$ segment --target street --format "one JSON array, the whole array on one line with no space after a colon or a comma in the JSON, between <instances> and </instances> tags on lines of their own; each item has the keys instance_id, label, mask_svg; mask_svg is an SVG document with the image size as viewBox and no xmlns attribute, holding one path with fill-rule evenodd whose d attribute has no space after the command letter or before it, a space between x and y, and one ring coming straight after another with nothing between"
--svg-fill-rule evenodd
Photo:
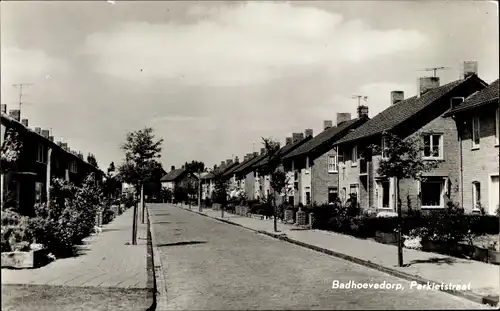
<instances>
[{"instance_id":1,"label":"street","mask_svg":"<svg viewBox=\"0 0 500 311\"><path fill-rule=\"evenodd\" d=\"M446 309L483 308L486 307L439 291L410 289L410 282L387 275L381 272L265 236L246 229L228 224L190 212L169 204L149 204L151 223L163 265L166 284L168 309L197 309L201 310L222 309L405 309ZM331 289L334 281L346 284L351 281L357 283L367 283L372 288L364 289ZM369 284L380 284L384 283L397 284L402 290L375 289Z\"/></svg>"}]
</instances>

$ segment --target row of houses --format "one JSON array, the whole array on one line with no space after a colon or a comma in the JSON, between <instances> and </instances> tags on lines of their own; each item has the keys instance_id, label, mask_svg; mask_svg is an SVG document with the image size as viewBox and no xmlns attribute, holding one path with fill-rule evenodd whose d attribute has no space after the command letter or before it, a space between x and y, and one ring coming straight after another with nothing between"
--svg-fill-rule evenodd
<instances>
[{"instance_id":1,"label":"row of houses","mask_svg":"<svg viewBox=\"0 0 500 311\"><path fill-rule=\"evenodd\" d=\"M438 168L424 174L424 180L402 180L399 185L403 211L414 209L424 210L443 209L449 201L460 204L469 213L484 211L494 215L499 205L499 122L498 79L489 85L477 75L477 62L464 62L461 78L441 86L439 76L418 78L417 95L406 98L402 91L391 91L387 108L372 118L368 118L368 106L359 106L356 117L352 118L350 113L338 113L335 126L331 120L324 121L323 131L314 137L312 129L307 129L302 133L293 133L291 137L287 137L284 146L280 148L281 167L288 177L287 191L281 194L279 201L286 201L292 205L325 204L331 203L338 199L345 200L352 193L356 193L361 208L382 211L396 211L396 180L377 175L378 165L384 154L374 154L370 145L384 146L386 133L393 133L403 138L417 137L424 143L423 160L439 160ZM248 153L240 163L239 158L222 161L218 169L229 182L229 196L244 194L249 200L266 198L271 192L270 176L262 174L262 166L269 160L263 148L260 153ZM213 172L202 177L202 198L211 197L214 189Z\"/></svg>"},{"instance_id":2,"label":"row of houses","mask_svg":"<svg viewBox=\"0 0 500 311\"><path fill-rule=\"evenodd\" d=\"M6 203L15 205L20 211L28 215L32 213L34 204L46 201L48 197L52 178L61 178L72 182L77 185L81 184L89 173L94 173L98 182L102 181L104 174L100 169L85 161L83 154L70 148L66 142L55 141L49 130L38 127L31 129L28 123L28 119L21 119L20 109L10 110L7 115L7 106L2 104L1 109L1 117L2 163L8 152L4 147L10 133L16 132L18 141L22 143L22 149L15 164L7 170L3 166L0 177L1 183L0 188L1 192L2 206Z\"/></svg>"}]
</instances>

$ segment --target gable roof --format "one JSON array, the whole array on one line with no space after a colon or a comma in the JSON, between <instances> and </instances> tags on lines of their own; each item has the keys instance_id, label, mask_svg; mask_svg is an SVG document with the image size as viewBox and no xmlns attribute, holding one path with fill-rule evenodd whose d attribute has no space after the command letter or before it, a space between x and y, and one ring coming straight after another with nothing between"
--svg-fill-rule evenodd
<instances>
[{"instance_id":1,"label":"gable roof","mask_svg":"<svg viewBox=\"0 0 500 311\"><path fill-rule=\"evenodd\" d=\"M482 106L494 103L498 104L499 96L499 79L498 79L486 87L486 88L471 95L461 104L445 113L444 117L452 115L456 113L462 112Z\"/></svg>"},{"instance_id":2,"label":"gable roof","mask_svg":"<svg viewBox=\"0 0 500 311\"><path fill-rule=\"evenodd\" d=\"M288 159L307 154L311 152L324 145L333 143L339 136L354 126L358 124L362 124L370 119L368 117L358 118L343 122L340 125L326 129L306 143L294 150L283 158Z\"/></svg>"},{"instance_id":3,"label":"gable roof","mask_svg":"<svg viewBox=\"0 0 500 311\"><path fill-rule=\"evenodd\" d=\"M185 169L181 169L183 168L179 169L176 169L172 170L160 179L160 181L169 182L175 181L177 179L185 172Z\"/></svg>"},{"instance_id":4,"label":"gable roof","mask_svg":"<svg viewBox=\"0 0 500 311\"><path fill-rule=\"evenodd\" d=\"M277 152L279 156L284 157L291 152L302 146L306 143L310 141L312 139L311 135L306 137L293 143L286 145L281 148ZM266 156L258 162L253 165L254 168L261 167L265 165L269 162L269 158L270 157Z\"/></svg>"},{"instance_id":5,"label":"gable roof","mask_svg":"<svg viewBox=\"0 0 500 311\"><path fill-rule=\"evenodd\" d=\"M247 159L246 161L234 163L237 164L230 167L230 168L223 173L224 178L225 177L233 173L235 170L248 161Z\"/></svg>"},{"instance_id":6,"label":"gable roof","mask_svg":"<svg viewBox=\"0 0 500 311\"><path fill-rule=\"evenodd\" d=\"M236 173L242 172L251 167L267 156L268 155L264 153L259 155L258 156L251 159L239 167L233 172Z\"/></svg>"},{"instance_id":7,"label":"gable roof","mask_svg":"<svg viewBox=\"0 0 500 311\"><path fill-rule=\"evenodd\" d=\"M472 75L465 79L457 80L439 87L430 90L421 96L420 97L414 96L392 105L378 114L370 120L359 127L336 142L335 145L353 141L383 133L384 131L392 129L401 124L416 114L429 106L459 86L472 79L476 79L484 83L484 82L477 77L477 75Z\"/></svg>"}]
</instances>

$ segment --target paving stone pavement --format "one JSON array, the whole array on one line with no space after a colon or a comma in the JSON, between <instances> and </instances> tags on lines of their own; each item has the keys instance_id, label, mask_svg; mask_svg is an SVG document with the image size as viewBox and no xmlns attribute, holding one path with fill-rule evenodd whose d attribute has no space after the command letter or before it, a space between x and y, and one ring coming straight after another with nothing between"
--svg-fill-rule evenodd
<instances>
[{"instance_id":1,"label":"paving stone pavement","mask_svg":"<svg viewBox=\"0 0 500 311\"><path fill-rule=\"evenodd\" d=\"M58 259L48 265L34 269L10 269L2 268L1 277L2 284L23 284L46 285L127 288L148 289L147 252L147 224L142 224L138 220L138 245L125 245L131 242L133 213L133 208L129 208L121 215L117 217L109 224L104 226L101 233L91 236L85 240L85 244L82 248L82 254L75 257Z\"/></svg>"},{"instance_id":2,"label":"paving stone pavement","mask_svg":"<svg viewBox=\"0 0 500 311\"><path fill-rule=\"evenodd\" d=\"M438 283L471 284L471 291L475 294L482 296L498 296L500 292L500 266L476 261L463 259L427 252L409 249L404 249L404 262L409 266L403 267L397 267L397 246L388 245L365 239L361 239L333 232L318 230L299 230L291 225L278 223L278 230L290 239L307 244L312 245L357 258L391 269ZM261 220L232 214L225 212L223 218L247 228L273 233L273 220ZM222 212L204 208L203 213L212 218L220 218Z\"/></svg>"}]
</instances>

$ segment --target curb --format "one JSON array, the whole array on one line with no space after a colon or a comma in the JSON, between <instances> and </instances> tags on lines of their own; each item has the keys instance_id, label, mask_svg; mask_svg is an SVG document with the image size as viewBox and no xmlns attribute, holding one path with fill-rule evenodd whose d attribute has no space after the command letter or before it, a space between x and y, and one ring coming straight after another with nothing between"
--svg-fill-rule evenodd
<instances>
[{"instance_id":1,"label":"curb","mask_svg":"<svg viewBox=\"0 0 500 311\"><path fill-rule=\"evenodd\" d=\"M159 248L154 245L158 245L154 228L151 224L150 218L149 207L146 207L146 212L150 237L151 235L151 240L152 264L154 279L154 308L151 309L151 311L156 310L167 310L167 291L163 265L161 259L159 255Z\"/></svg>"},{"instance_id":2,"label":"curb","mask_svg":"<svg viewBox=\"0 0 500 311\"><path fill-rule=\"evenodd\" d=\"M280 234L273 233L262 230L256 230L228 220L213 217L199 212L186 209L187 210L219 221L237 226L262 234L293 244L316 251L348 261L374 269L399 278L425 285L429 283L441 284L443 282L438 282L423 278L383 266L372 262L317 246L299 241L288 237L284 233ZM497 306L499 302L499 296L486 296L470 292L450 290L439 289L439 291L456 296L481 304L485 304L493 306Z\"/></svg>"},{"instance_id":3,"label":"curb","mask_svg":"<svg viewBox=\"0 0 500 311\"><path fill-rule=\"evenodd\" d=\"M154 264L152 244L152 240L151 227L149 217L147 219L147 270L148 280L147 278L148 295L152 300L152 305L145 311L152 311L156 310L157 303L156 302L156 292L157 290L156 285L156 281L154 268ZM147 215L147 210L146 213Z\"/></svg>"}]
</instances>

